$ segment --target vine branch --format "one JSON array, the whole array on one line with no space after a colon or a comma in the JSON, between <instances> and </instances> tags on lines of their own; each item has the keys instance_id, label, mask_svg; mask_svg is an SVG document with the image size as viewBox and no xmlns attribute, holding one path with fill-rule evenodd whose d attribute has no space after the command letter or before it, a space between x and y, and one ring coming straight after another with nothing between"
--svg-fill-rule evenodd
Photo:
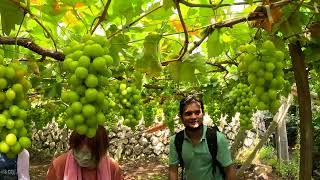
<instances>
[{"instance_id":1,"label":"vine branch","mask_svg":"<svg viewBox=\"0 0 320 180\"><path fill-rule=\"evenodd\" d=\"M39 24L43 29L52 41L54 45L55 49L56 52L57 50L57 48L56 43L48 29L44 26L34 14L32 14L30 10L26 7L21 5L19 1L15 0L11 0L11 2L15 4L21 9L22 9L25 14L28 13L30 15L31 19L32 19L38 23L36 24Z\"/></svg>"},{"instance_id":2,"label":"vine branch","mask_svg":"<svg viewBox=\"0 0 320 180\"><path fill-rule=\"evenodd\" d=\"M222 4L218 5L212 4L199 4L191 3L185 0L180 0L180 4L181 3L189 7L195 7L210 8L214 8L223 7L237 5L246 5L249 3L245 2L241 2L228 4ZM263 1L255 1L252 3L260 3Z\"/></svg>"},{"instance_id":3,"label":"vine branch","mask_svg":"<svg viewBox=\"0 0 320 180\"><path fill-rule=\"evenodd\" d=\"M4 37L0 37L0 44L13 45L17 45L22 46L35 52L40 55L51 57L57 60L62 61L64 60L65 56L62 52L54 51L40 47L40 46L34 43L32 39L26 38L20 38Z\"/></svg>"},{"instance_id":4,"label":"vine branch","mask_svg":"<svg viewBox=\"0 0 320 180\"><path fill-rule=\"evenodd\" d=\"M244 22L256 20L260 19L264 19L268 17L266 13L264 12L251 12L248 17L244 17L236 19L228 20L227 20L223 22L212 24L212 25L207 27L204 31L204 35L199 41L195 42L194 41L194 45L189 51L190 55L198 46L200 46L205 39L212 33L217 29L224 27L231 27L237 24ZM270 5L271 9L273 7L277 7L282 6L291 2L293 1L291 0L284 0L277 2ZM264 8L263 6L262 9ZM257 8L258 10L258 7Z\"/></svg>"},{"instance_id":5,"label":"vine branch","mask_svg":"<svg viewBox=\"0 0 320 180\"><path fill-rule=\"evenodd\" d=\"M97 23L94 27L91 32L91 34L93 34L97 28L106 18L107 12L109 7L111 3L111 0L108 0L101 15L101 17L100 15Z\"/></svg>"},{"instance_id":6,"label":"vine branch","mask_svg":"<svg viewBox=\"0 0 320 180\"><path fill-rule=\"evenodd\" d=\"M180 51L179 53L179 57L175 60L180 61L181 61L182 57L184 56L188 49L189 40L187 27L186 27L182 14L179 3L179 0L175 0L175 4L179 17L181 24L183 28L185 37L184 46Z\"/></svg>"},{"instance_id":7,"label":"vine branch","mask_svg":"<svg viewBox=\"0 0 320 180\"><path fill-rule=\"evenodd\" d=\"M142 15L138 18L127 25L123 28L118 30L107 37L107 39L110 39L111 38L125 29L126 29L130 27L141 20L143 18L154 12L164 6L162 5L159 6L152 10L147 13L146 13Z\"/></svg>"}]
</instances>

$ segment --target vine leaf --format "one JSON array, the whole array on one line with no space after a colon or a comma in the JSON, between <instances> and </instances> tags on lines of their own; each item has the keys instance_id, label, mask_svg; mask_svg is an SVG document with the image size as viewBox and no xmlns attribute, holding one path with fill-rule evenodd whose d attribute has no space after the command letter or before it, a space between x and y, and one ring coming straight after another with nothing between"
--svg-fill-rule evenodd
<instances>
[{"instance_id":1,"label":"vine leaf","mask_svg":"<svg viewBox=\"0 0 320 180\"><path fill-rule=\"evenodd\" d=\"M7 34L8 35L10 34L11 30L14 30L16 24L20 24L22 21L24 14L20 9L11 2L8 0L1 0L0 6L0 10L2 29L3 33Z\"/></svg>"},{"instance_id":2,"label":"vine leaf","mask_svg":"<svg viewBox=\"0 0 320 180\"><path fill-rule=\"evenodd\" d=\"M302 20L301 18L302 14L298 13L292 13L288 12L287 11L288 15L283 17L284 18L286 18L283 23L282 22L279 26L280 29L278 29L287 35L285 36L289 36L300 33L302 30ZM292 9L291 7L290 9ZM289 10L288 8L287 10Z\"/></svg>"},{"instance_id":3,"label":"vine leaf","mask_svg":"<svg viewBox=\"0 0 320 180\"><path fill-rule=\"evenodd\" d=\"M152 13L147 16L149 18L147 19L156 20L160 20L162 21L164 19L168 19L172 13L173 12L164 8L161 8L156 11ZM160 3L156 3L154 4L147 9L145 13L148 13L156 8L160 6Z\"/></svg>"},{"instance_id":4,"label":"vine leaf","mask_svg":"<svg viewBox=\"0 0 320 180\"><path fill-rule=\"evenodd\" d=\"M170 0L163 0L163 4L165 9L169 9L173 7L174 7L174 1Z\"/></svg>"},{"instance_id":5,"label":"vine leaf","mask_svg":"<svg viewBox=\"0 0 320 180\"><path fill-rule=\"evenodd\" d=\"M225 45L223 42L220 38L220 30L216 30L210 35L209 35L207 43L207 47L208 55L209 58L218 56L219 55L223 52Z\"/></svg>"},{"instance_id":6,"label":"vine leaf","mask_svg":"<svg viewBox=\"0 0 320 180\"><path fill-rule=\"evenodd\" d=\"M60 97L61 95L62 87L61 83L55 83L53 84L47 88L45 88L45 91L44 96L47 97L53 98Z\"/></svg>"},{"instance_id":7,"label":"vine leaf","mask_svg":"<svg viewBox=\"0 0 320 180\"><path fill-rule=\"evenodd\" d=\"M159 53L160 55L159 47L159 43L161 39L162 36L159 34L151 33L145 37L145 40L143 44L144 46L144 52L143 57L138 59L136 63L135 68L139 71L146 73L147 75L152 77L157 76L159 75L162 69L161 66L159 59Z\"/></svg>"},{"instance_id":8,"label":"vine leaf","mask_svg":"<svg viewBox=\"0 0 320 180\"><path fill-rule=\"evenodd\" d=\"M126 35L121 34L117 35L110 40L110 45L111 43L110 50L110 54L112 57L114 61L113 62L115 66L119 66L118 65L120 61L119 54L124 47L124 49L128 48L129 37Z\"/></svg>"},{"instance_id":9,"label":"vine leaf","mask_svg":"<svg viewBox=\"0 0 320 180\"><path fill-rule=\"evenodd\" d=\"M171 62L167 67L167 69L172 79L177 82L186 82L193 83L197 82L197 79L195 75L195 68L194 64L189 61L185 61L181 62L182 61Z\"/></svg>"}]
</instances>

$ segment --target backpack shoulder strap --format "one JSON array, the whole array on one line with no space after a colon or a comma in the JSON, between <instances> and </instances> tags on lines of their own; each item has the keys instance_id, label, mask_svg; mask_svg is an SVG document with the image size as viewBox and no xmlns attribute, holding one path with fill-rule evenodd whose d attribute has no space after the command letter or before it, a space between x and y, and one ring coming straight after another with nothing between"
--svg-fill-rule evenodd
<instances>
[{"instance_id":1,"label":"backpack shoulder strap","mask_svg":"<svg viewBox=\"0 0 320 180\"><path fill-rule=\"evenodd\" d=\"M214 167L218 167L220 171L221 175L222 173L223 179L225 176L224 169L221 164L217 159L218 144L217 139L217 132L219 132L219 129L215 126L213 127L208 127L207 130L206 135L208 147L210 153L212 157L213 169L213 173L214 175L216 168Z\"/></svg>"},{"instance_id":2,"label":"backpack shoulder strap","mask_svg":"<svg viewBox=\"0 0 320 180\"><path fill-rule=\"evenodd\" d=\"M176 150L178 154L179 163L182 168L183 168L182 150L182 148L184 137L184 132L183 130L179 132L178 132L175 137L174 142L176 149Z\"/></svg>"},{"instance_id":3,"label":"backpack shoulder strap","mask_svg":"<svg viewBox=\"0 0 320 180\"><path fill-rule=\"evenodd\" d=\"M184 139L184 130L182 130L178 132L175 137L174 142L177 153L178 153L179 165L182 169L182 174L181 179L183 179L184 161L183 163L182 154L182 147Z\"/></svg>"}]
</instances>

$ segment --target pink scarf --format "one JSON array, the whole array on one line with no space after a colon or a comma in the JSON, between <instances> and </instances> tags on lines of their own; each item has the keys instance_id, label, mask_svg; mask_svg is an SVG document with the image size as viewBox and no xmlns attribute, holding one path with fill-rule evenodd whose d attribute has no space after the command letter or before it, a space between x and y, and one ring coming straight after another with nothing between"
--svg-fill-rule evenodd
<instances>
[{"instance_id":1,"label":"pink scarf","mask_svg":"<svg viewBox=\"0 0 320 180\"><path fill-rule=\"evenodd\" d=\"M79 166L74 158L72 151L73 150L70 150L67 155L66 163L64 171L64 179L62 180L82 180L81 169L81 167ZM111 178L111 174L110 167L111 159L106 156L104 156L99 162L97 169L97 180L110 180Z\"/></svg>"}]
</instances>

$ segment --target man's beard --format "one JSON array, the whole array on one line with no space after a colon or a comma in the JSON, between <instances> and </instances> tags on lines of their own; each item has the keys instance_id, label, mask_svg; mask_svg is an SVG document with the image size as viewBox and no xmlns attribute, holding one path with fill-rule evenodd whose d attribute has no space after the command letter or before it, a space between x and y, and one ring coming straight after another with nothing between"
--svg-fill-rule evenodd
<instances>
[{"instance_id":1,"label":"man's beard","mask_svg":"<svg viewBox=\"0 0 320 180\"><path fill-rule=\"evenodd\" d=\"M202 122L201 124L198 125L200 126L194 127L187 126L185 127L186 131L192 131L192 132L200 130L203 126Z\"/></svg>"}]
</instances>

